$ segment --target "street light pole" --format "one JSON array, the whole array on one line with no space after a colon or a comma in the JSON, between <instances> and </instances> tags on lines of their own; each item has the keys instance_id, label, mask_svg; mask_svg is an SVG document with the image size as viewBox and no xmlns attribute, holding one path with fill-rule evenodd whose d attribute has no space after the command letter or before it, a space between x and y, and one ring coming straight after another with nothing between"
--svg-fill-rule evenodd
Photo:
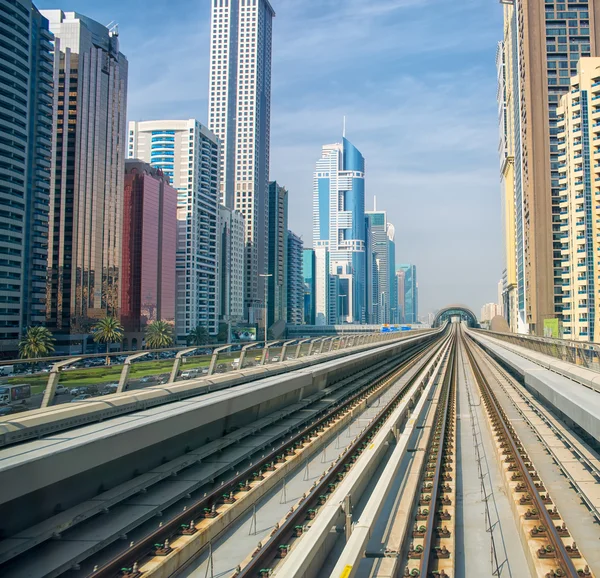
<instances>
[{"instance_id":1,"label":"street light pole","mask_svg":"<svg viewBox=\"0 0 600 578\"><path fill-rule=\"evenodd\" d=\"M268 338L267 335L267 330L268 308L268 282L267 278L273 277L273 274L259 274L259 278L260 277L264 278L265 292L265 298L264 303L265 301L264 322L264 340L266 344Z\"/></svg>"}]
</instances>

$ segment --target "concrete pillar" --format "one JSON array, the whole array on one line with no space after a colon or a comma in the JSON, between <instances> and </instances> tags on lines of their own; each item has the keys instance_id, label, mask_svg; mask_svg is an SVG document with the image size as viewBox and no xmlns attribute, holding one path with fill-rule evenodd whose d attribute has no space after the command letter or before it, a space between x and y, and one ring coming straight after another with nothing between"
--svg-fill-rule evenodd
<instances>
[{"instance_id":1,"label":"concrete pillar","mask_svg":"<svg viewBox=\"0 0 600 578\"><path fill-rule=\"evenodd\" d=\"M171 384L175 382L182 362L182 356L185 354L190 353L194 351L200 347L194 347L179 351L176 355L171 372L168 384Z\"/></svg>"},{"instance_id":2,"label":"concrete pillar","mask_svg":"<svg viewBox=\"0 0 600 578\"><path fill-rule=\"evenodd\" d=\"M345 516L345 536L347 542L350 538L352 533L352 510L351 497L349 494L345 496L343 504L343 509Z\"/></svg>"},{"instance_id":3,"label":"concrete pillar","mask_svg":"<svg viewBox=\"0 0 600 578\"><path fill-rule=\"evenodd\" d=\"M135 359L143 357L149 354L151 352L142 352L127 357L124 363L119 382L117 390L117 393L120 393L126 390L126 387L131 367L131 362Z\"/></svg>"},{"instance_id":4,"label":"concrete pillar","mask_svg":"<svg viewBox=\"0 0 600 578\"><path fill-rule=\"evenodd\" d=\"M240 358L238 366L238 369L243 369L244 362L246 357L246 353L248 349L255 347L257 345L254 343L247 345L243 347L240 353Z\"/></svg>"},{"instance_id":5,"label":"concrete pillar","mask_svg":"<svg viewBox=\"0 0 600 578\"><path fill-rule=\"evenodd\" d=\"M59 382L61 369L82 359L82 357L70 358L70 359L55 363L50 373L45 392L42 400L41 407L46 407L50 406L53 399L54 399L56 388Z\"/></svg>"},{"instance_id":6,"label":"concrete pillar","mask_svg":"<svg viewBox=\"0 0 600 578\"><path fill-rule=\"evenodd\" d=\"M216 368L219 355L220 352L229 349L232 345L230 344L225 346L217 348L213 350L213 353L209 367L208 375L213 375L214 372Z\"/></svg>"},{"instance_id":7,"label":"concrete pillar","mask_svg":"<svg viewBox=\"0 0 600 578\"><path fill-rule=\"evenodd\" d=\"M294 359L298 359L301 351L301 345L311 340L309 339L305 339L300 341L299 341L297 345Z\"/></svg>"},{"instance_id":8,"label":"concrete pillar","mask_svg":"<svg viewBox=\"0 0 600 578\"><path fill-rule=\"evenodd\" d=\"M293 339L295 340L292 340L285 342L282 348L280 359L281 362L285 361L285 358L287 350L288 345L289 345L295 342L297 340Z\"/></svg>"}]
</instances>

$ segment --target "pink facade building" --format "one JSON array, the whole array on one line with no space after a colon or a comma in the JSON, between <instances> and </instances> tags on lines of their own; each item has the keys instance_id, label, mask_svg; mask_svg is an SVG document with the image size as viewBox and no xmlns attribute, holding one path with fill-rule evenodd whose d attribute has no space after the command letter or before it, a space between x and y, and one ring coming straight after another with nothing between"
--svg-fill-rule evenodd
<instances>
[{"instance_id":1,"label":"pink facade building","mask_svg":"<svg viewBox=\"0 0 600 578\"><path fill-rule=\"evenodd\" d=\"M122 290L121 319L125 330L132 339L131 346L141 345L134 334L142 331L147 323L157 320L175 322L176 287L177 202L177 191L170 185L169 178L159 170L138 159L127 159L125 165L122 253Z\"/></svg>"}]
</instances>

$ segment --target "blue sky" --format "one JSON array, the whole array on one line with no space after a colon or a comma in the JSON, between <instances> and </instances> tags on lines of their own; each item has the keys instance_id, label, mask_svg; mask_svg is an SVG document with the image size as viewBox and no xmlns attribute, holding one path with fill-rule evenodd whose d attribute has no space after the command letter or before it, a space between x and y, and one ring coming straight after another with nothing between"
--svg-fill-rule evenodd
<instances>
[{"instance_id":1,"label":"blue sky","mask_svg":"<svg viewBox=\"0 0 600 578\"><path fill-rule=\"evenodd\" d=\"M496 45L502 31L501 6L492 0L271 0L277 14L274 23L271 133L271 176L290 190L290 228L304 237L306 247L311 245L312 207L312 172L322 144L340 140L344 114L347 119L347 137L364 153L367 166L367 208L371 208L376 194L378 209L386 209L396 229L397 261L417 264L421 314L454 302L466 303L478 313L483 302L494 301L502 268L495 58ZM105 24L115 20L119 25L121 48L129 60L128 117L133 120L195 117L205 124L207 117L209 26L210 0L64 0L38 0L37 7L79 11Z\"/></svg>"}]
</instances>

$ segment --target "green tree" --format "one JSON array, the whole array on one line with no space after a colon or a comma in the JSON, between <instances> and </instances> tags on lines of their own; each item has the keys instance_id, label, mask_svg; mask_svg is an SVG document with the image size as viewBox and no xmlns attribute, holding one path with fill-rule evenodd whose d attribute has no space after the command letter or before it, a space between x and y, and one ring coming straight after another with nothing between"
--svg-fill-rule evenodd
<instances>
[{"instance_id":1,"label":"green tree","mask_svg":"<svg viewBox=\"0 0 600 578\"><path fill-rule=\"evenodd\" d=\"M207 344L209 341L209 335L206 327L198 325L194 330L192 330L186 339L187 345L196 345L198 346Z\"/></svg>"},{"instance_id":2,"label":"green tree","mask_svg":"<svg viewBox=\"0 0 600 578\"><path fill-rule=\"evenodd\" d=\"M27 328L25 335L21 339L18 344L20 357L24 359L30 359L48 356L48 354L54 352L54 346L55 340L50 331L45 327L37 326Z\"/></svg>"},{"instance_id":3,"label":"green tree","mask_svg":"<svg viewBox=\"0 0 600 578\"><path fill-rule=\"evenodd\" d=\"M145 341L147 349L158 349L168 347L173 345L173 328L172 324L161 320L157 320L148 324L145 331Z\"/></svg>"},{"instance_id":4,"label":"green tree","mask_svg":"<svg viewBox=\"0 0 600 578\"><path fill-rule=\"evenodd\" d=\"M93 340L98 343L106 343L106 352L109 353L109 345L112 343L120 343L123 339L124 329L120 322L117 318L110 316L106 316L98 321L92 328ZM110 358L107 354L106 359L106 364L110 366Z\"/></svg>"}]
</instances>

